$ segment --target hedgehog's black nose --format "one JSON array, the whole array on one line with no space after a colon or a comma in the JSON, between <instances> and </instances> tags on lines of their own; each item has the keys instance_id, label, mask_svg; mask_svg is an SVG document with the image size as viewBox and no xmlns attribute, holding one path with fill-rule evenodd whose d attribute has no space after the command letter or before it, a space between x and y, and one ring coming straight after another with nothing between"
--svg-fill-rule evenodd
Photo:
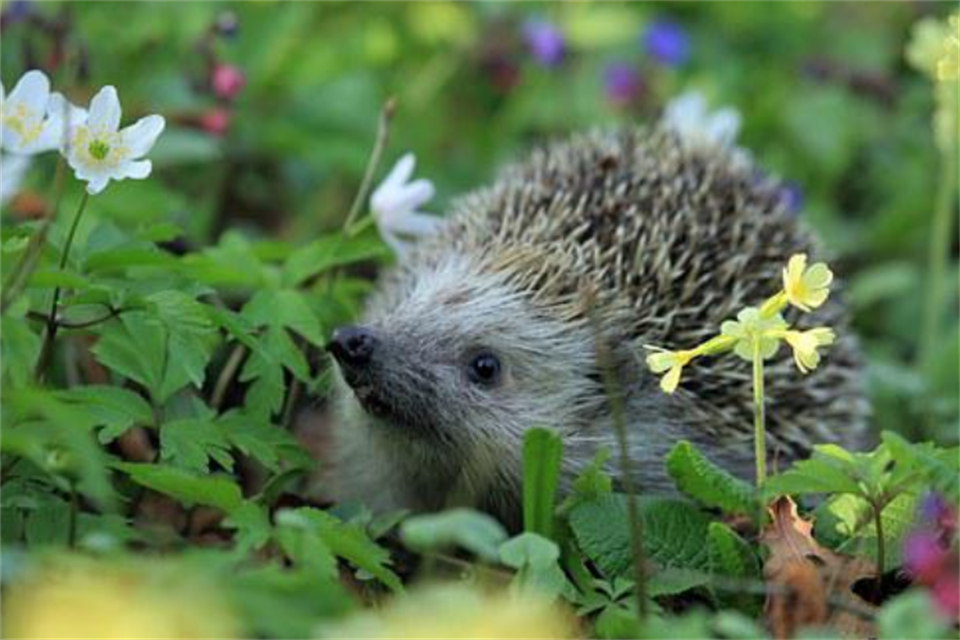
<instances>
[{"instance_id":1,"label":"hedgehog's black nose","mask_svg":"<svg viewBox=\"0 0 960 640\"><path fill-rule=\"evenodd\" d=\"M363 367L370 362L377 344L376 338L368 328L354 326L335 329L331 342L327 344L327 350L343 365L351 367Z\"/></svg>"}]
</instances>

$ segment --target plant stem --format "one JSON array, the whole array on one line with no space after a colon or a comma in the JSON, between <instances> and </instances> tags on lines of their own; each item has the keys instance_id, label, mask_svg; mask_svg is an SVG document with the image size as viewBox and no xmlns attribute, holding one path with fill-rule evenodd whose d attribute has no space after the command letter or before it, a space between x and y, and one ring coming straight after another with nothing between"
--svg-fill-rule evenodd
<instances>
[{"instance_id":1,"label":"plant stem","mask_svg":"<svg viewBox=\"0 0 960 640\"><path fill-rule=\"evenodd\" d=\"M764 389L763 374L764 370L763 361L760 351L760 339L754 339L753 370L754 410L755 450L756 472L756 487L761 488L766 478L765 416L764 399Z\"/></svg>"},{"instance_id":2,"label":"plant stem","mask_svg":"<svg viewBox=\"0 0 960 640\"><path fill-rule=\"evenodd\" d=\"M389 123L396 109L396 99L390 98L386 102L381 110L375 142L360 185L347 217L344 222L343 229L346 233L352 227L356 218L359 214L368 193L375 173L388 140L389 130Z\"/></svg>"},{"instance_id":3,"label":"plant stem","mask_svg":"<svg viewBox=\"0 0 960 640\"><path fill-rule=\"evenodd\" d=\"M43 220L36 232L32 235L22 257L14 267L10 275L4 283L2 295L0 295L0 312L5 311L16 299L35 268L40 256L50 228L56 219L62 199L64 188L65 161L61 156L57 164L54 181L55 201L51 214Z\"/></svg>"},{"instance_id":4,"label":"plant stem","mask_svg":"<svg viewBox=\"0 0 960 640\"><path fill-rule=\"evenodd\" d=\"M949 259L949 248L954 239L951 229L956 211L951 207L957 171L957 152L955 147L943 151L941 155L941 169L929 242L928 277L920 353L919 351L921 369L926 378L929 386L933 373L933 366L936 359L938 341L945 302L944 285Z\"/></svg>"},{"instance_id":5,"label":"plant stem","mask_svg":"<svg viewBox=\"0 0 960 640\"><path fill-rule=\"evenodd\" d=\"M633 481L632 462L630 456L624 403L625 399L623 386L617 378L606 343L597 328L597 322L594 318L593 324L594 328L596 357L611 410L611 417L620 455L621 481L627 500L627 516L631 534L630 538L639 618L642 622L647 617L647 598L645 560L642 523L637 506L636 490ZM594 308L592 301L588 308Z\"/></svg>"},{"instance_id":6,"label":"plant stem","mask_svg":"<svg viewBox=\"0 0 960 640\"><path fill-rule=\"evenodd\" d=\"M62 290L58 285L54 290L49 312L47 318L46 331L34 372L34 377L37 382L42 382L51 356L57 331L59 327L57 319L57 312ZM89 193L85 189L68 234L61 255L58 269L63 270L66 266L75 236L87 204L89 197Z\"/></svg>"},{"instance_id":7,"label":"plant stem","mask_svg":"<svg viewBox=\"0 0 960 640\"><path fill-rule=\"evenodd\" d=\"M871 505L874 515L874 519L877 538L877 576L876 591L877 600L879 603L882 593L882 582L884 573L885 559L885 552L884 533L881 514L882 514L882 506L874 501Z\"/></svg>"},{"instance_id":8,"label":"plant stem","mask_svg":"<svg viewBox=\"0 0 960 640\"><path fill-rule=\"evenodd\" d=\"M230 384L237 372L247 353L247 348L245 345L238 343L231 352L218 377L210 400L210 406L216 410L220 409Z\"/></svg>"}]
</instances>

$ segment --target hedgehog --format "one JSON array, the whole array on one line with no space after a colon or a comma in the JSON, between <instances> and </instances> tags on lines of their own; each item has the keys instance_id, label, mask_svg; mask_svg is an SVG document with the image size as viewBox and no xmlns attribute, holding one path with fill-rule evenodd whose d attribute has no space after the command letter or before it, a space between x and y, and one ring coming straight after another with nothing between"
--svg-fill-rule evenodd
<instances>
[{"instance_id":1,"label":"hedgehog","mask_svg":"<svg viewBox=\"0 0 960 640\"><path fill-rule=\"evenodd\" d=\"M376 512L403 509L428 512L461 505L489 512L511 527L520 522L523 434L535 426L554 430L563 441L562 492L603 447L617 451L611 388L620 400L634 485L645 495L675 492L663 461L679 440L689 440L713 461L746 480L754 473L750 364L733 357L703 358L690 365L678 392L665 395L644 363L644 343L676 348L694 345L714 335L723 321L775 292L786 257L799 252L818 254L814 240L788 211L776 184L736 149L694 144L667 127L655 126L586 133L536 149L526 161L506 168L492 184L455 200L441 233L420 242L400 263L383 273L358 325L337 329L328 348L336 362L335 417L327 483L334 499L362 502ZM768 363L766 380L768 456L781 467L808 454L815 443L835 443L856 449L863 439L867 408L858 379L859 357L843 306L834 298L802 323L831 325L840 337L817 370L802 377L785 357ZM609 472L619 482L620 466L610 463Z\"/></svg>"}]
</instances>

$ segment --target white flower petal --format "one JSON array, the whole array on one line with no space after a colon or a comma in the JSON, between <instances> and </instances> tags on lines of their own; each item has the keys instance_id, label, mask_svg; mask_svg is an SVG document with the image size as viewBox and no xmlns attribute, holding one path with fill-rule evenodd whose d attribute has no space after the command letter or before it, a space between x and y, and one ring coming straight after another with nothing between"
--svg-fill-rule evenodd
<instances>
[{"instance_id":1,"label":"white flower petal","mask_svg":"<svg viewBox=\"0 0 960 640\"><path fill-rule=\"evenodd\" d=\"M32 70L24 74L14 87L8 99L10 103L23 103L29 110L41 113L45 112L50 90L49 78L41 71Z\"/></svg>"},{"instance_id":2,"label":"white flower petal","mask_svg":"<svg viewBox=\"0 0 960 640\"><path fill-rule=\"evenodd\" d=\"M148 160L135 161L125 162L117 168L112 177L117 180L128 178L137 179L144 179L150 175L152 168L152 163Z\"/></svg>"},{"instance_id":3,"label":"white flower petal","mask_svg":"<svg viewBox=\"0 0 960 640\"><path fill-rule=\"evenodd\" d=\"M704 134L707 139L722 146L731 146L735 143L740 126L741 121L739 113L733 109L728 107L716 111L713 116L708 119L704 128Z\"/></svg>"},{"instance_id":4,"label":"white flower petal","mask_svg":"<svg viewBox=\"0 0 960 640\"><path fill-rule=\"evenodd\" d=\"M391 231L411 236L422 237L436 234L440 230L443 225L444 220L438 217L417 212L419 213L411 213L399 219L394 223L389 226Z\"/></svg>"},{"instance_id":5,"label":"white flower petal","mask_svg":"<svg viewBox=\"0 0 960 640\"><path fill-rule=\"evenodd\" d=\"M140 158L150 150L165 127L165 119L158 115L151 115L140 119L135 124L123 129L120 133L123 144L127 149L131 158Z\"/></svg>"},{"instance_id":6,"label":"white flower petal","mask_svg":"<svg viewBox=\"0 0 960 640\"><path fill-rule=\"evenodd\" d=\"M412 212L430 200L433 196L435 192L433 185L429 180L421 179L407 185L395 192L392 199L382 207L381 212L386 215L404 215L409 212Z\"/></svg>"},{"instance_id":7,"label":"white flower petal","mask_svg":"<svg viewBox=\"0 0 960 640\"><path fill-rule=\"evenodd\" d=\"M109 85L102 88L93 98L91 102L87 122L88 126L97 131L115 132L118 130L121 117L121 108L116 89Z\"/></svg>"},{"instance_id":8,"label":"white flower petal","mask_svg":"<svg viewBox=\"0 0 960 640\"><path fill-rule=\"evenodd\" d=\"M383 187L393 188L402 185L407 182L412 175L416 164L415 154L408 152L398 160L382 184Z\"/></svg>"},{"instance_id":9,"label":"white flower petal","mask_svg":"<svg viewBox=\"0 0 960 640\"><path fill-rule=\"evenodd\" d=\"M111 177L104 175L99 175L89 180L86 190L91 195L96 195L102 191L107 185Z\"/></svg>"}]
</instances>

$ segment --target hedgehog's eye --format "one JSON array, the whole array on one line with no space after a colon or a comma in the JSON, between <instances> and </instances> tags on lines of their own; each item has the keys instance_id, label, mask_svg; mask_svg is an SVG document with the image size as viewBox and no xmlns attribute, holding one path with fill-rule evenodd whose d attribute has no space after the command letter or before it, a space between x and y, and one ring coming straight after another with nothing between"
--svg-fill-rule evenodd
<instances>
[{"instance_id":1,"label":"hedgehog's eye","mask_svg":"<svg viewBox=\"0 0 960 640\"><path fill-rule=\"evenodd\" d=\"M488 386L496 384L499 379L501 367L499 359L490 352L481 352L473 357L468 367L468 376L471 382Z\"/></svg>"}]
</instances>

